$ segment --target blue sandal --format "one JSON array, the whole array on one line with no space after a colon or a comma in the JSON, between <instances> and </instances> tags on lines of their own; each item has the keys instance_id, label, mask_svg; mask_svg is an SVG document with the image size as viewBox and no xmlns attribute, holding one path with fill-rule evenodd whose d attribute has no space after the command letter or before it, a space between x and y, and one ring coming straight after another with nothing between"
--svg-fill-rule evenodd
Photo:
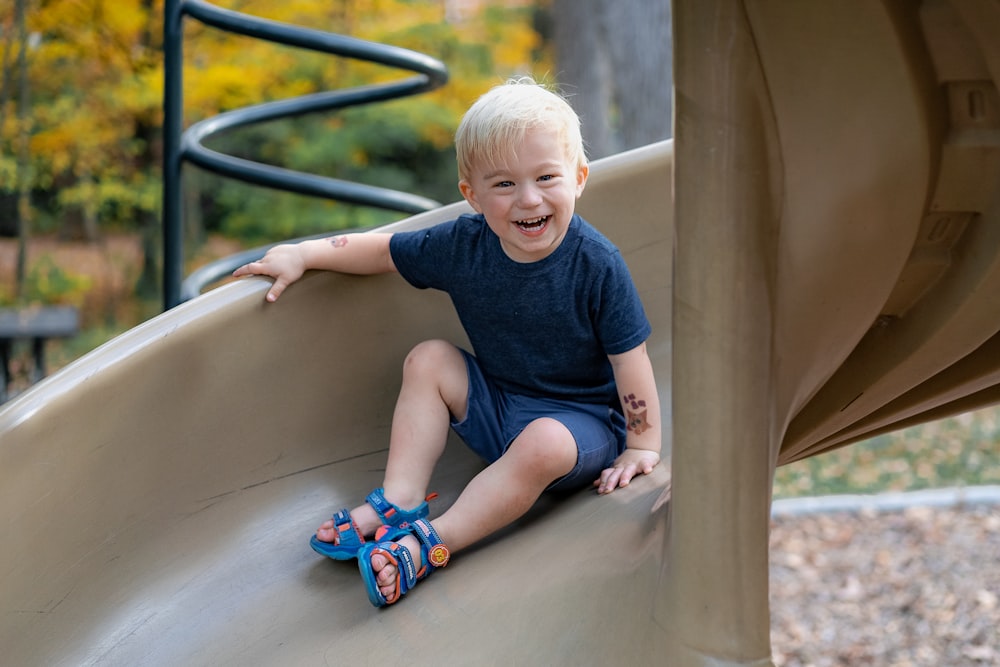
<instances>
[{"instance_id":1,"label":"blue sandal","mask_svg":"<svg viewBox=\"0 0 1000 667\"><path fill-rule=\"evenodd\" d=\"M350 560L355 558L366 541L359 528L352 518L349 510L345 508L335 513L333 519L337 537L335 542L327 542L319 540L314 533L310 540L310 545L314 551L324 556L337 560ZM385 499L383 488L376 488L366 498L366 502L371 505L384 525L393 528L404 527L416 520L425 518L429 512L428 501L434 499L437 494L430 494L422 504L411 510L404 510Z\"/></svg>"},{"instance_id":2,"label":"blue sandal","mask_svg":"<svg viewBox=\"0 0 1000 667\"><path fill-rule=\"evenodd\" d=\"M370 600L375 607L383 607L395 603L421 580L437 569L446 566L450 558L450 552L428 520L419 519L404 528L396 529L385 527L379 529L374 541L364 545L358 555L359 568ZM395 592L389 597L384 596L377 585L377 574L371 566L371 557L375 554L384 555L397 569ZM420 543L420 552L423 564L417 571L413 556L408 548L393 540L397 539L407 533L415 535Z\"/></svg>"}]
</instances>

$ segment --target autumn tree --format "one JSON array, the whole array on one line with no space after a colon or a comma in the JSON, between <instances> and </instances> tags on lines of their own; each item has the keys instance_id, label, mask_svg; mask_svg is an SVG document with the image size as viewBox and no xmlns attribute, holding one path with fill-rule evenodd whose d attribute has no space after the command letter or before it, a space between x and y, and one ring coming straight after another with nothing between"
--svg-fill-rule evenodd
<instances>
[{"instance_id":1,"label":"autumn tree","mask_svg":"<svg viewBox=\"0 0 1000 667\"><path fill-rule=\"evenodd\" d=\"M0 172L6 176L5 181L12 183L13 197L7 197L14 200L11 228L17 233L18 245L15 274L15 295L18 300L23 296L26 265L28 226L28 214L27 199L29 187L27 157L28 124L27 120L28 88L26 52L28 47L25 0L16 0L11 20L5 25L3 63L0 72L0 129L5 126L6 113L11 90L16 86L18 90L15 117L15 126L17 135L15 160L0 161ZM13 58L15 39L17 44L17 56Z\"/></svg>"},{"instance_id":2,"label":"autumn tree","mask_svg":"<svg viewBox=\"0 0 1000 667\"><path fill-rule=\"evenodd\" d=\"M159 31L160 13L139 0L98 1L50 0L44 3L28 0L26 17L28 37L35 42L28 60L30 99L30 126L16 127L5 112L1 138L4 156L13 155L11 148L25 132L29 137L32 172L31 190L49 195L36 200L43 213L59 211L58 225L80 227L73 232L95 237L99 217L125 219L139 210L156 211L157 203L155 183L135 169L137 158L151 149L149 138L136 132L139 122L154 127L158 124L160 77L158 44L149 37ZM18 103L15 95L6 106Z\"/></svg>"}]
</instances>

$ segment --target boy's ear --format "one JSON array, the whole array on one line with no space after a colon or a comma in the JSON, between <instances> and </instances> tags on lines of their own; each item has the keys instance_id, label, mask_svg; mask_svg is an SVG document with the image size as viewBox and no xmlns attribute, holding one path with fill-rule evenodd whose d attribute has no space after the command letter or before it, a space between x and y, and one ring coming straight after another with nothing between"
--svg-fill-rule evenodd
<instances>
[{"instance_id":1,"label":"boy's ear","mask_svg":"<svg viewBox=\"0 0 1000 667\"><path fill-rule=\"evenodd\" d=\"M589 176L589 164L585 163L578 168L577 179L576 196L580 197L583 191Z\"/></svg>"},{"instance_id":2,"label":"boy's ear","mask_svg":"<svg viewBox=\"0 0 1000 667\"><path fill-rule=\"evenodd\" d=\"M481 207L480 207L476 198L474 190L471 184L467 180L463 179L459 181L458 187L463 197L472 207L477 213L482 213Z\"/></svg>"}]
</instances>

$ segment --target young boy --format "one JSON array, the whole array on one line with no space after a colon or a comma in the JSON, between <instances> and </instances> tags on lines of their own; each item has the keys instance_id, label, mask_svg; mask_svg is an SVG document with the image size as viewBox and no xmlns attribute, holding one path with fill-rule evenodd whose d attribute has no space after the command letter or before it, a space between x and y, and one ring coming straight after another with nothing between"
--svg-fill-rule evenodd
<instances>
[{"instance_id":1,"label":"young boy","mask_svg":"<svg viewBox=\"0 0 1000 667\"><path fill-rule=\"evenodd\" d=\"M397 272L415 287L448 291L475 354L438 339L419 343L407 356L393 421L383 488L377 489L357 508L341 511L320 526L311 542L316 551L337 559L357 558L369 597L376 606L391 604L455 553L522 517L545 490L566 491L593 484L602 495L625 486L637 475L650 473L660 460L659 399L645 343L651 329L619 250L574 212L589 173L577 116L563 98L526 78L500 85L483 95L464 116L456 135L461 194L476 212L418 232L352 234L272 248L262 260L236 269L234 276L258 274L276 278L265 298L274 301L309 268L363 274ZM427 521L427 489L434 466L443 453L449 427L490 464L471 480L453 505L433 521Z\"/></svg>"}]
</instances>

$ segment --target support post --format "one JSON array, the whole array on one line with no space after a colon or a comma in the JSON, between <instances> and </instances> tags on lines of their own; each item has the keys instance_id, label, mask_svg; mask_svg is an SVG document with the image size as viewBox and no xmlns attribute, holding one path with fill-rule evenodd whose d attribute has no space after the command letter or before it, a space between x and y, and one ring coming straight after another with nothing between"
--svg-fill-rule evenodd
<instances>
[{"instance_id":1,"label":"support post","mask_svg":"<svg viewBox=\"0 0 1000 667\"><path fill-rule=\"evenodd\" d=\"M772 423L773 363L771 351L776 240L769 149L773 129L766 89L742 2L731 0L675 0L675 275L673 327L673 490L668 543L655 617L668 636L665 663L676 666L771 665L768 593L768 527L776 426Z\"/></svg>"}]
</instances>

